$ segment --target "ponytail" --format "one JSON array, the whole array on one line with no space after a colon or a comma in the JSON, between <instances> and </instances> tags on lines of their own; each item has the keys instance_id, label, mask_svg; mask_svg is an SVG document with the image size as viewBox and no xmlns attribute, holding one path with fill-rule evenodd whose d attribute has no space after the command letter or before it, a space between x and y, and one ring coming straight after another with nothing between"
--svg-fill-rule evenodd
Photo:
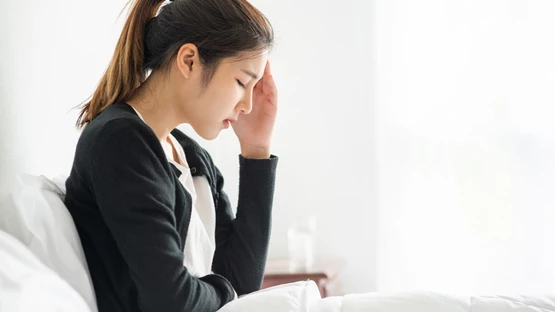
<instances>
[{"instance_id":1,"label":"ponytail","mask_svg":"<svg viewBox=\"0 0 555 312\"><path fill-rule=\"evenodd\" d=\"M77 121L76 126L80 128L85 126L110 105L118 102L128 100L136 90L146 79L146 71L144 67L144 49L145 26L155 16L164 0L131 0L128 4L132 5L124 26L111 61L108 67L96 89L88 101L81 106L81 111Z\"/></svg>"},{"instance_id":2,"label":"ponytail","mask_svg":"<svg viewBox=\"0 0 555 312\"><path fill-rule=\"evenodd\" d=\"M236 56L243 52L251 52L269 50L273 44L274 36L272 27L264 15L250 4L248 0L197 0L175 1L159 10L165 0L131 0L128 4L131 8L109 65L92 96L83 104L76 125L81 128L87 125L111 104L126 101L133 97L146 78L147 70L156 70L167 69L183 44L190 43L198 47L200 61L202 62L204 81L208 83L222 59Z\"/></svg>"}]
</instances>

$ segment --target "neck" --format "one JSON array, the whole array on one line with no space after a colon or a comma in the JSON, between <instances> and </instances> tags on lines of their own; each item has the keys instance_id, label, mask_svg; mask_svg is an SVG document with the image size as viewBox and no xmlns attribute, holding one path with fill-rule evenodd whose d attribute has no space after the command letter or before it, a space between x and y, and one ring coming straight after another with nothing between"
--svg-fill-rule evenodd
<instances>
[{"instance_id":1,"label":"neck","mask_svg":"<svg viewBox=\"0 0 555 312\"><path fill-rule=\"evenodd\" d=\"M145 122L154 132L160 141L166 141L170 132L180 124L174 103L176 102L175 97L164 81L163 77L158 73L153 72L139 88L136 93L127 103L136 109L142 116Z\"/></svg>"}]
</instances>

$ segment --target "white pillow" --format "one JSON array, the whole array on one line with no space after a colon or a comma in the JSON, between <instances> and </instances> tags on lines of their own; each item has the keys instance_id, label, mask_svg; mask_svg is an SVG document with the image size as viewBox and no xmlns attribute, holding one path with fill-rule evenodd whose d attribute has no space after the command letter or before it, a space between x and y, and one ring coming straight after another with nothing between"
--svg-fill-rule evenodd
<instances>
[{"instance_id":1,"label":"white pillow","mask_svg":"<svg viewBox=\"0 0 555 312\"><path fill-rule=\"evenodd\" d=\"M293 283L280 285L261 290L241 297L237 300L230 302L223 307L217 312L236 312L253 311L276 312L302 312L317 311L310 308L317 302L321 300L320 293L314 281L302 281Z\"/></svg>"},{"instance_id":2,"label":"white pillow","mask_svg":"<svg viewBox=\"0 0 555 312\"><path fill-rule=\"evenodd\" d=\"M69 283L84 299L93 312L98 311L91 279L81 243L73 220L63 201L65 194L65 179L59 179L57 184L43 176L35 176L24 174L15 177L10 196L0 202L0 229L5 231L21 241L38 258L48 267Z\"/></svg>"},{"instance_id":3,"label":"white pillow","mask_svg":"<svg viewBox=\"0 0 555 312\"><path fill-rule=\"evenodd\" d=\"M43 264L17 239L4 232L0 231L0 271L0 312L10 312L14 311L25 312L33 312L37 311L46 312L90 312L89 307L80 295L65 281Z\"/></svg>"}]
</instances>

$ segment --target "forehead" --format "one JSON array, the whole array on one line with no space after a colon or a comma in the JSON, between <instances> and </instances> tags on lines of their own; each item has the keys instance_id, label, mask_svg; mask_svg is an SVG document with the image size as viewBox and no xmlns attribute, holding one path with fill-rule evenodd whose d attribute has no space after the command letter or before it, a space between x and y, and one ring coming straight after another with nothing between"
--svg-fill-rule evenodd
<instances>
[{"instance_id":1,"label":"forehead","mask_svg":"<svg viewBox=\"0 0 555 312\"><path fill-rule=\"evenodd\" d=\"M235 70L246 70L254 72L258 75L262 75L268 56L268 54L265 50L264 52L250 53L243 53L237 56L226 58L222 60L221 65L230 69Z\"/></svg>"}]
</instances>

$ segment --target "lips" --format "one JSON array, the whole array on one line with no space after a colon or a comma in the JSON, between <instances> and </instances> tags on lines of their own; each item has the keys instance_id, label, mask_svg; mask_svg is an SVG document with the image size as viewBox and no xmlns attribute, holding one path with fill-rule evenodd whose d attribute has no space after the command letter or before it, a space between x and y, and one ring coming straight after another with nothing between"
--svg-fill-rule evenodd
<instances>
[{"instance_id":1,"label":"lips","mask_svg":"<svg viewBox=\"0 0 555 312\"><path fill-rule=\"evenodd\" d=\"M227 119L223 121L224 125L225 130L226 129L229 128L232 124L236 122L236 120L232 119Z\"/></svg>"}]
</instances>

